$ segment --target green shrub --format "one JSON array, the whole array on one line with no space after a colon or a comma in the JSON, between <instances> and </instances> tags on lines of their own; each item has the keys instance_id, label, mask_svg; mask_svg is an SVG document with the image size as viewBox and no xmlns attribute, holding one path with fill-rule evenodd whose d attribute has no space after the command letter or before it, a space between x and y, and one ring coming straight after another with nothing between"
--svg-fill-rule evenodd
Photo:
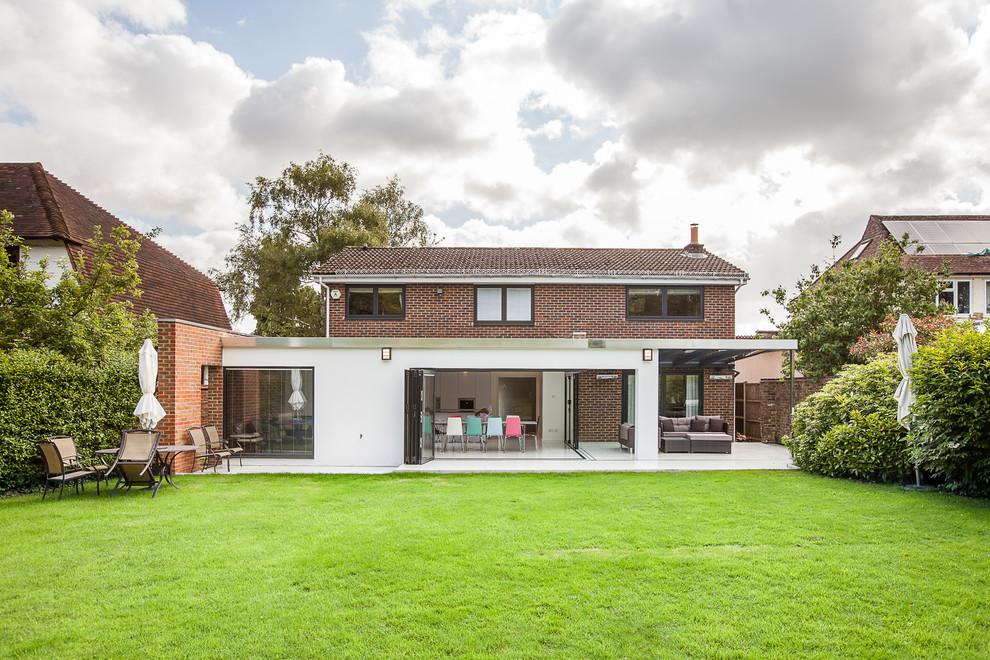
<instances>
[{"instance_id":1,"label":"green shrub","mask_svg":"<svg viewBox=\"0 0 990 660\"><path fill-rule=\"evenodd\" d=\"M42 464L36 443L48 436L60 434L71 435L83 453L118 444L121 431L136 424L132 413L140 396L137 372L137 354L132 352L109 353L96 365L81 365L62 355L48 350L29 349L0 352L0 491L29 489L42 481Z\"/></svg>"},{"instance_id":2,"label":"green shrub","mask_svg":"<svg viewBox=\"0 0 990 660\"><path fill-rule=\"evenodd\" d=\"M893 394L901 378L897 367L896 356L886 355L865 365L851 365L844 368L835 379L796 408L793 421L792 436L783 440L791 450L795 465L807 471L834 477L851 477L875 481L897 481L907 478L912 469L905 431L896 420L896 405Z\"/></svg>"},{"instance_id":3,"label":"green shrub","mask_svg":"<svg viewBox=\"0 0 990 660\"><path fill-rule=\"evenodd\" d=\"M911 441L918 460L923 469L944 480L944 488L963 494L986 497L990 495L990 333L981 333L970 328L959 332L947 332L933 344L919 348L912 366L912 386L917 398L912 410L914 417Z\"/></svg>"}]
</instances>

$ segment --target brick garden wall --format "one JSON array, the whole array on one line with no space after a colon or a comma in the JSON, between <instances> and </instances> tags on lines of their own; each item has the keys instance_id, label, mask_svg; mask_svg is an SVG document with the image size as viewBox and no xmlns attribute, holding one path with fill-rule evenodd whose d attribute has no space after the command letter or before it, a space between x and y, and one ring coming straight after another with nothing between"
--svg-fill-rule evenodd
<instances>
[{"instance_id":1,"label":"brick garden wall","mask_svg":"<svg viewBox=\"0 0 990 660\"><path fill-rule=\"evenodd\" d=\"M780 442L782 437L790 435L791 431L790 398L790 379L764 379L760 381L761 397L761 425L763 442ZM818 381L808 378L794 378L794 402L795 406L820 389L832 379L828 378Z\"/></svg>"},{"instance_id":2,"label":"brick garden wall","mask_svg":"<svg viewBox=\"0 0 990 660\"><path fill-rule=\"evenodd\" d=\"M406 314L403 320L345 319L346 286L342 284L328 285L344 293L339 300L330 300L330 337L397 337L570 338L573 332L586 332L588 338L622 338L645 339L663 337L718 339L735 337L735 292L732 286L704 286L704 321L628 321L625 314L626 290L625 285L561 284L539 284L534 286L534 324L518 326L474 326L474 286L470 284L419 283L405 285ZM436 294L438 287L443 289L443 295Z\"/></svg>"},{"instance_id":3,"label":"brick garden wall","mask_svg":"<svg viewBox=\"0 0 990 660\"><path fill-rule=\"evenodd\" d=\"M235 333L175 320L158 320L158 335L159 371L157 397L167 414L156 427L162 431L161 445L190 444L187 430L192 427L215 424L222 429L223 417L223 382L221 338ZM196 462L191 454L179 454L175 462L176 472L189 472ZM202 386L202 366L208 366L209 386Z\"/></svg>"}]
</instances>

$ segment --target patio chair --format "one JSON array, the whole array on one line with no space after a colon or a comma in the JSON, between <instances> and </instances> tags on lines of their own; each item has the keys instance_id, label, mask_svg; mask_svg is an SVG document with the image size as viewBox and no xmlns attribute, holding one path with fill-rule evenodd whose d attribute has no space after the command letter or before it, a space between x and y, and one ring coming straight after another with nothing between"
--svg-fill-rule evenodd
<instances>
[{"instance_id":1,"label":"patio chair","mask_svg":"<svg viewBox=\"0 0 990 660\"><path fill-rule=\"evenodd\" d=\"M498 437L499 450L504 450L504 444L503 425L501 417L497 416L489 416L487 425L486 434L486 438Z\"/></svg>"},{"instance_id":2,"label":"patio chair","mask_svg":"<svg viewBox=\"0 0 990 660\"><path fill-rule=\"evenodd\" d=\"M466 450L462 418L459 416L448 416L447 423L446 432L444 436L443 449L444 453L446 450L446 443L449 438L453 436L462 438L462 450Z\"/></svg>"},{"instance_id":3,"label":"patio chair","mask_svg":"<svg viewBox=\"0 0 990 660\"><path fill-rule=\"evenodd\" d=\"M505 438L514 437L518 439L520 452L525 452L525 445L520 416L516 415L508 415L506 418Z\"/></svg>"},{"instance_id":4,"label":"patio chair","mask_svg":"<svg viewBox=\"0 0 990 660\"><path fill-rule=\"evenodd\" d=\"M229 471L229 459L232 453L222 450L218 451L213 449L202 427L194 427L187 430L191 439L196 448L195 458L201 461L201 472L211 466L216 474L217 465L221 464L224 458L228 458L228 473Z\"/></svg>"},{"instance_id":5,"label":"patio chair","mask_svg":"<svg viewBox=\"0 0 990 660\"><path fill-rule=\"evenodd\" d=\"M102 459L94 457L86 457L79 452L71 436L60 435L47 438L46 440L54 443L58 449L64 465L67 470L92 470L96 472L98 477L96 480L97 494L99 494L99 483L101 479L105 480L109 486L109 467Z\"/></svg>"},{"instance_id":6,"label":"patio chair","mask_svg":"<svg viewBox=\"0 0 990 660\"><path fill-rule=\"evenodd\" d=\"M127 484L126 493L134 484L144 484L146 488L152 490L152 499L156 495L164 477L163 473L156 474L155 463L157 456L157 446L161 435L161 431L149 429L135 429L122 432L121 446L117 455L117 459L110 471L118 475L118 480L111 494L111 498L115 495L121 484Z\"/></svg>"},{"instance_id":7,"label":"patio chair","mask_svg":"<svg viewBox=\"0 0 990 660\"><path fill-rule=\"evenodd\" d=\"M467 423L465 431L465 446L472 442L478 442L481 446L482 452L486 451L486 437L484 433L482 421L480 417L472 416L467 418Z\"/></svg>"},{"instance_id":8,"label":"patio chair","mask_svg":"<svg viewBox=\"0 0 990 660\"><path fill-rule=\"evenodd\" d=\"M37 444L42 454L46 472L46 481L44 486L43 495L44 500L51 484L51 490L55 489L54 483L59 485L59 501L62 496L66 481L74 482L77 495L83 478L96 475L99 481L99 472L89 469L77 469L67 472L65 463L56 444L48 439Z\"/></svg>"},{"instance_id":9,"label":"patio chair","mask_svg":"<svg viewBox=\"0 0 990 660\"><path fill-rule=\"evenodd\" d=\"M214 452L221 452L225 451L230 452L230 456L237 456L241 467L243 467L243 461L241 455L244 449L238 445L231 445L220 437L217 427L212 425L202 427L205 433L210 447ZM229 471L229 456L228 458L228 473Z\"/></svg>"}]
</instances>

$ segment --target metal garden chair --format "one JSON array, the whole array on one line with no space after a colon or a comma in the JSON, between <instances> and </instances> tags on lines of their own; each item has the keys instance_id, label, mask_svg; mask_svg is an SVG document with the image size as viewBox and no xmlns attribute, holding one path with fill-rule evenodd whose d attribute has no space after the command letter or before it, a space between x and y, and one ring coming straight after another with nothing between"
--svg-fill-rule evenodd
<instances>
[{"instance_id":1,"label":"metal garden chair","mask_svg":"<svg viewBox=\"0 0 990 660\"><path fill-rule=\"evenodd\" d=\"M134 484L145 484L146 488L153 490L152 499L157 494L164 477L163 473L155 474L155 463L157 456L157 446L161 435L161 431L149 429L135 429L122 432L121 446L115 462L110 471L119 477L111 494L111 498L115 495L119 487L123 484L127 484L126 493Z\"/></svg>"},{"instance_id":2,"label":"metal garden chair","mask_svg":"<svg viewBox=\"0 0 990 660\"><path fill-rule=\"evenodd\" d=\"M55 489L54 483L59 485L59 501L62 496L66 482L73 481L78 495L80 485L85 477L96 475L99 480L99 473L91 469L75 469L67 472L65 463L56 444L48 439L37 444L42 454L46 472L46 481L44 486L43 495L43 501L51 484L51 490Z\"/></svg>"}]
</instances>

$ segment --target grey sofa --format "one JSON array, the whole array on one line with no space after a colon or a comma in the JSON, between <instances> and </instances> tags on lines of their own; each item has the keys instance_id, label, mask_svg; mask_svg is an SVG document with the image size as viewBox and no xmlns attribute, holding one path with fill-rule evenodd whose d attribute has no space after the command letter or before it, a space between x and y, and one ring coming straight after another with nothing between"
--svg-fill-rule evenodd
<instances>
[{"instance_id":1,"label":"grey sofa","mask_svg":"<svg viewBox=\"0 0 990 660\"><path fill-rule=\"evenodd\" d=\"M659 450L665 453L732 453L732 438L729 434L728 423L717 416L697 416L682 418L671 418L659 416L660 427Z\"/></svg>"},{"instance_id":2,"label":"grey sofa","mask_svg":"<svg viewBox=\"0 0 990 660\"><path fill-rule=\"evenodd\" d=\"M618 441L621 447L627 448L631 454L635 451L635 428L634 424L624 423L619 426Z\"/></svg>"}]
</instances>

